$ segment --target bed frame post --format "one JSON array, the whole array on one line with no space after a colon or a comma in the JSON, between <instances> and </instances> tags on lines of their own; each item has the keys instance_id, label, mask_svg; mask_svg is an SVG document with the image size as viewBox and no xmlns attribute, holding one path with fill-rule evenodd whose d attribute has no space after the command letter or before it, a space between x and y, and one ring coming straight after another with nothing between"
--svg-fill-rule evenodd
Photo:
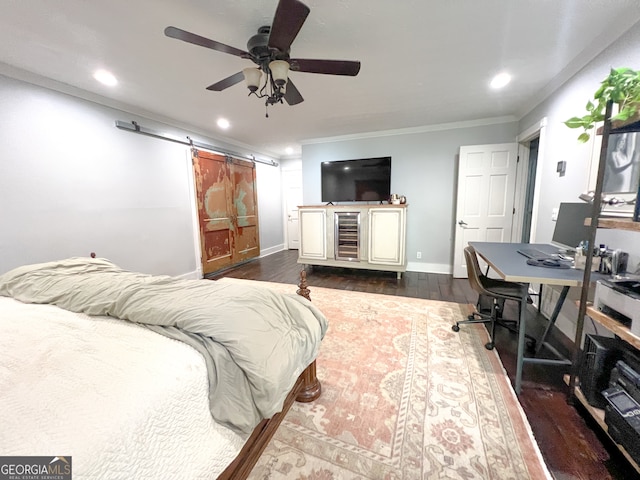
<instances>
[{"instance_id":1,"label":"bed frame post","mask_svg":"<svg viewBox=\"0 0 640 480\"><path fill-rule=\"evenodd\" d=\"M303 381L302 387L296 397L296 401L305 403L314 401L321 395L321 385L316 375L316 361L314 360L303 372L300 377ZM296 293L311 301L310 292L306 279L306 271L303 269L300 273L300 279L299 288Z\"/></svg>"},{"instance_id":2,"label":"bed frame post","mask_svg":"<svg viewBox=\"0 0 640 480\"><path fill-rule=\"evenodd\" d=\"M308 286L306 279L306 272L303 268L300 273L300 279L299 288L296 293L301 296L302 296L308 300L311 301L310 294L310 290L307 288Z\"/></svg>"},{"instance_id":3,"label":"bed frame post","mask_svg":"<svg viewBox=\"0 0 640 480\"><path fill-rule=\"evenodd\" d=\"M295 400L299 402L306 403L316 400L321 394L321 385L316 375L316 361L314 360L302 373L300 377L303 381L302 386Z\"/></svg>"}]
</instances>

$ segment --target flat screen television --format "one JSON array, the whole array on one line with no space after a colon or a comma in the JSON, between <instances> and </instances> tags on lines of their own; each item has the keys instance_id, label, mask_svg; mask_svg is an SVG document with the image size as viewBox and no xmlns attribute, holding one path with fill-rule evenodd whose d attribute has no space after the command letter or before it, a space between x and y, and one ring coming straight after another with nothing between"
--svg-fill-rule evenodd
<instances>
[{"instance_id":1,"label":"flat screen television","mask_svg":"<svg viewBox=\"0 0 640 480\"><path fill-rule=\"evenodd\" d=\"M322 162L321 168L322 202L377 201L387 201L391 194L391 157L378 157L347 160Z\"/></svg>"}]
</instances>

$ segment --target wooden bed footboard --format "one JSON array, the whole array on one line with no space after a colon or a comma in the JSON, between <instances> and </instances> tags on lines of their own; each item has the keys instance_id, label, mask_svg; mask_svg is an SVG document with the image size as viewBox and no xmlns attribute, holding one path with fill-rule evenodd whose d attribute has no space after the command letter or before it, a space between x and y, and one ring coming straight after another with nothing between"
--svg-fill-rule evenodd
<instances>
[{"instance_id":1,"label":"wooden bed footboard","mask_svg":"<svg viewBox=\"0 0 640 480\"><path fill-rule=\"evenodd\" d=\"M248 476L284 418L294 401L305 402L312 402L321 395L321 385L316 375L316 361L314 360L302 373L298 378L293 388L285 399L282 411L267 419L263 420L254 430L238 455L217 479L219 480L245 480ZM300 280L299 287L296 293L310 300L310 292L307 286L306 273L303 269L300 274Z\"/></svg>"}]
</instances>

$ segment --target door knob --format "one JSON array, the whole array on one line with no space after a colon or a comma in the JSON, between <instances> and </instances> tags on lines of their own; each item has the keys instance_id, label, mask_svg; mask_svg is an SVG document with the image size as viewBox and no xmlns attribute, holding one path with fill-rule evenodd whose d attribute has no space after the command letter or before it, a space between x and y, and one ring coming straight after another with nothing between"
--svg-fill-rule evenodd
<instances>
[{"instance_id":1,"label":"door knob","mask_svg":"<svg viewBox=\"0 0 640 480\"><path fill-rule=\"evenodd\" d=\"M457 223L462 227L466 227L468 224L462 220L461 220Z\"/></svg>"}]
</instances>

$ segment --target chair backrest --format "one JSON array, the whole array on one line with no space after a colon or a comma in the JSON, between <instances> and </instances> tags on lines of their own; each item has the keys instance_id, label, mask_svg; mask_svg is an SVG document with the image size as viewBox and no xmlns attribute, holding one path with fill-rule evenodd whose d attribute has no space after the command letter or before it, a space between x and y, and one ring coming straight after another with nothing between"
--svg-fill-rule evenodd
<instances>
[{"instance_id":1,"label":"chair backrest","mask_svg":"<svg viewBox=\"0 0 640 480\"><path fill-rule=\"evenodd\" d=\"M480 294L493 296L493 294L485 289L481 280L483 276L477 257L475 250L472 246L468 246L464 249L464 253L467 269L468 278L471 286L474 290Z\"/></svg>"}]
</instances>

